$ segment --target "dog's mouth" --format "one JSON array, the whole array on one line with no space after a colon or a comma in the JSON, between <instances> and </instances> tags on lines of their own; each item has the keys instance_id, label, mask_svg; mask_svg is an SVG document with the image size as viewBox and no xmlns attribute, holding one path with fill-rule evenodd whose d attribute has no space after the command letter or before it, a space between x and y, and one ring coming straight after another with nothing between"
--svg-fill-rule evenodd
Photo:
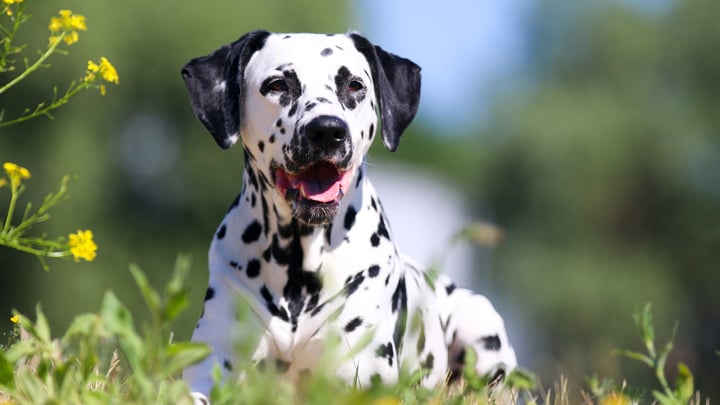
<instances>
[{"instance_id":1,"label":"dog's mouth","mask_svg":"<svg viewBox=\"0 0 720 405\"><path fill-rule=\"evenodd\" d=\"M351 180L352 175L351 170L341 170L331 162L326 161L322 161L304 168L296 173L290 173L280 168L276 168L275 173L275 180L278 191L289 201L295 201L306 200L317 203L335 203L339 202L347 191Z\"/></svg>"}]
</instances>

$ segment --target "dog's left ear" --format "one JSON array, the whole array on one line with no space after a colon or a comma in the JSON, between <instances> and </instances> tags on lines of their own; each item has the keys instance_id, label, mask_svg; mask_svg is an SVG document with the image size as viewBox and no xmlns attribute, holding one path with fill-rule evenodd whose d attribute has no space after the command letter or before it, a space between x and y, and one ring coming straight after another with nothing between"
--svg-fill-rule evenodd
<instances>
[{"instance_id":1,"label":"dog's left ear","mask_svg":"<svg viewBox=\"0 0 720 405\"><path fill-rule=\"evenodd\" d=\"M235 42L224 46L206 56L193 59L182 68L182 75L189 93L192 108L195 114L212 135L220 147L226 149L233 145L239 138L240 126L244 96L244 70L252 55L264 45L266 39L270 33L266 31L259 31L248 32Z\"/></svg>"},{"instance_id":2,"label":"dog's left ear","mask_svg":"<svg viewBox=\"0 0 720 405\"><path fill-rule=\"evenodd\" d=\"M412 61L385 51L381 48L372 44L369 40L357 33L350 33L349 35L358 51L364 55L370 66L375 86L376 99L378 100L380 110L382 135L385 146L392 152L396 150L399 144L400 137L415 116L419 103L421 82L420 67Z\"/></svg>"}]
</instances>

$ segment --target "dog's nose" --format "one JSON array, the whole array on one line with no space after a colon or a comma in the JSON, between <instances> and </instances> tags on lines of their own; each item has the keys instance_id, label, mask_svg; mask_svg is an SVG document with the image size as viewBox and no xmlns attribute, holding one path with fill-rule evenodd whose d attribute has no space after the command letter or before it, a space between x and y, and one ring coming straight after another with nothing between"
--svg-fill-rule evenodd
<instances>
[{"instance_id":1,"label":"dog's nose","mask_svg":"<svg viewBox=\"0 0 720 405\"><path fill-rule=\"evenodd\" d=\"M331 148L339 146L348 137L348 127L345 121L337 117L324 115L312 119L305 127L305 133L309 142L315 146L321 148Z\"/></svg>"}]
</instances>

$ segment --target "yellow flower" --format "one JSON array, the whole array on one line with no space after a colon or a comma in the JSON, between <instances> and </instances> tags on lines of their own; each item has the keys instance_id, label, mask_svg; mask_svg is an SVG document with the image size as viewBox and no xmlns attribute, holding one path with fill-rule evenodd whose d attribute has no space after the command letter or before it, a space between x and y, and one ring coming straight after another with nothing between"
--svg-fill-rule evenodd
<instances>
[{"instance_id":1,"label":"yellow flower","mask_svg":"<svg viewBox=\"0 0 720 405\"><path fill-rule=\"evenodd\" d=\"M83 259L87 261L92 261L96 256L97 246L93 240L93 236L92 231L88 230L83 231L79 229L76 234L70 234L68 245L70 247L70 251L76 262L80 259Z\"/></svg>"},{"instance_id":2,"label":"yellow flower","mask_svg":"<svg viewBox=\"0 0 720 405\"><path fill-rule=\"evenodd\" d=\"M10 180L12 188L16 188L19 187L24 179L29 179L31 176L29 170L16 164L9 162L7 162L2 166Z\"/></svg>"},{"instance_id":3,"label":"yellow flower","mask_svg":"<svg viewBox=\"0 0 720 405\"><path fill-rule=\"evenodd\" d=\"M92 61L88 61L88 66L86 75L84 80L87 82L91 82L95 80L99 74L105 81L110 83L119 84L119 77L115 68L105 57L101 57L99 64ZM100 85L100 89L101 95L104 95L106 90L104 85Z\"/></svg>"},{"instance_id":4,"label":"yellow flower","mask_svg":"<svg viewBox=\"0 0 720 405\"><path fill-rule=\"evenodd\" d=\"M394 397L390 396L384 396L373 401L372 404L375 405L401 405L401 401L398 399Z\"/></svg>"},{"instance_id":5,"label":"yellow flower","mask_svg":"<svg viewBox=\"0 0 720 405\"><path fill-rule=\"evenodd\" d=\"M79 37L78 31L85 31L87 28L84 16L76 14L69 10L59 10L59 17L52 17L48 27L51 32L50 41L51 43L56 41L60 34L65 33L64 41L68 46L78 41Z\"/></svg>"},{"instance_id":6,"label":"yellow flower","mask_svg":"<svg viewBox=\"0 0 720 405\"><path fill-rule=\"evenodd\" d=\"M16 314L10 318L10 321L15 324L19 323L20 319L20 316Z\"/></svg>"},{"instance_id":7,"label":"yellow flower","mask_svg":"<svg viewBox=\"0 0 720 405\"><path fill-rule=\"evenodd\" d=\"M10 5L23 2L23 0L3 0L3 3Z\"/></svg>"},{"instance_id":8,"label":"yellow flower","mask_svg":"<svg viewBox=\"0 0 720 405\"><path fill-rule=\"evenodd\" d=\"M607 395L601 400L600 405L631 405L631 402L629 398L621 393L617 393L614 391Z\"/></svg>"}]
</instances>

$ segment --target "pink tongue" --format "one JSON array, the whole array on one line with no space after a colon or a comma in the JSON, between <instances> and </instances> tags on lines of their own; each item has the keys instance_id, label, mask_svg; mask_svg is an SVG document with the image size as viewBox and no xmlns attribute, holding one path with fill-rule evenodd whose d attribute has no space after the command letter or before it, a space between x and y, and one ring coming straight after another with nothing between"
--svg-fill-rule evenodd
<instances>
[{"instance_id":1,"label":"pink tongue","mask_svg":"<svg viewBox=\"0 0 720 405\"><path fill-rule=\"evenodd\" d=\"M340 174L331 165L319 164L309 168L291 180L293 188L299 189L304 198L315 201L326 203L338 200L342 197L341 192L347 191L350 180L350 171Z\"/></svg>"}]
</instances>

